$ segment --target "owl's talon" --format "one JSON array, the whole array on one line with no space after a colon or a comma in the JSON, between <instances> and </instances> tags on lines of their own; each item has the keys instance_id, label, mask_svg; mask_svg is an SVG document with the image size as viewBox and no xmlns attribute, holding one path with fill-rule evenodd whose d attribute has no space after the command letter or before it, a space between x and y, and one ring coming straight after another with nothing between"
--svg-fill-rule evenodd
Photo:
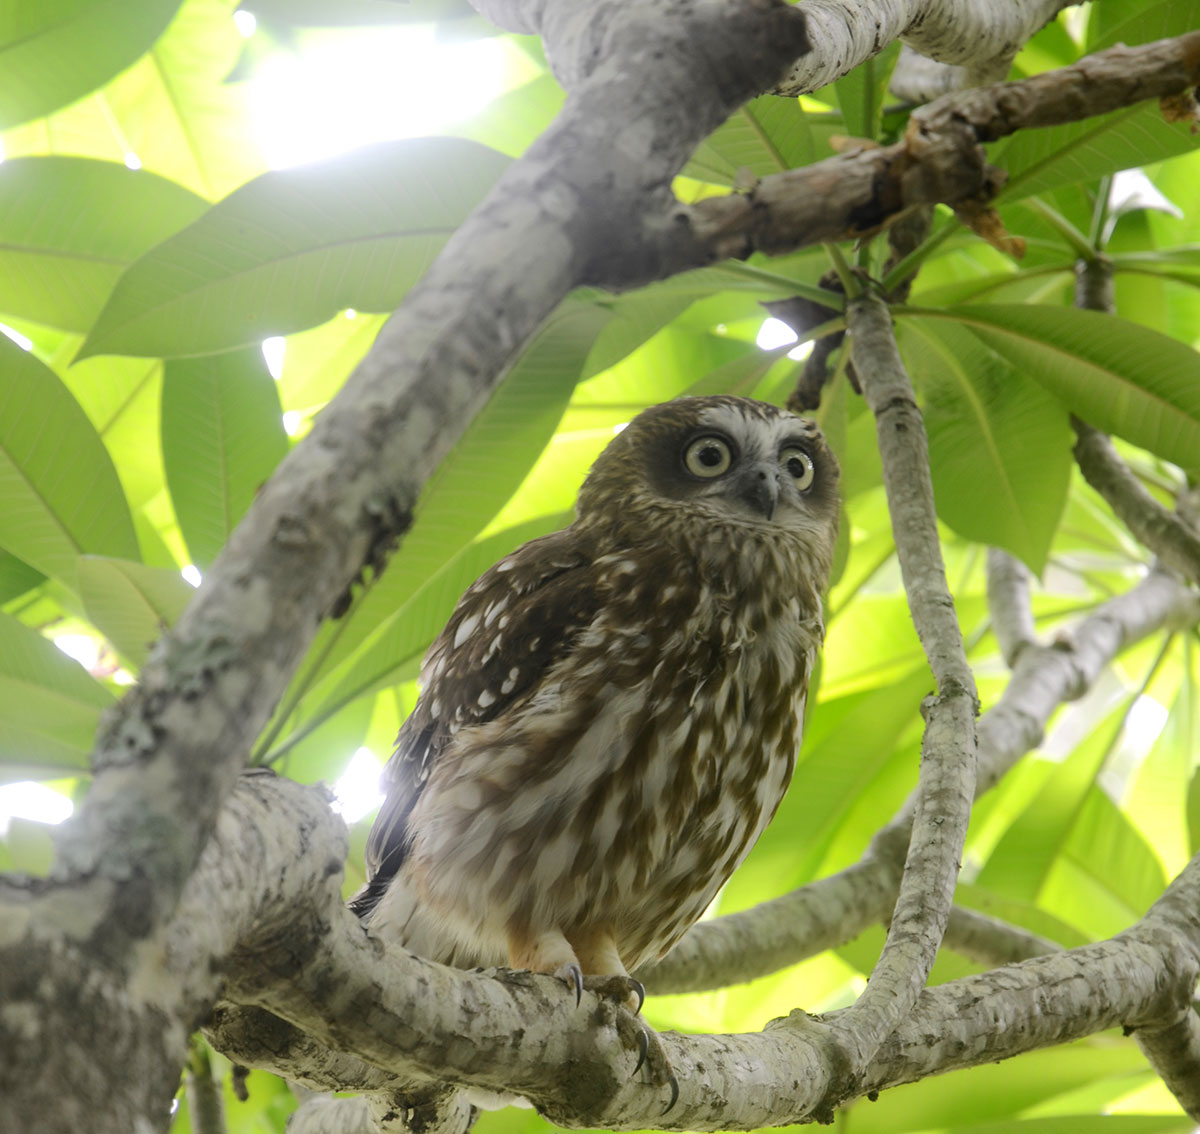
<instances>
[{"instance_id":1,"label":"owl's talon","mask_svg":"<svg viewBox=\"0 0 1200 1134\"><path fill-rule=\"evenodd\" d=\"M670 1098L662 1113L666 1114L673 1109L678 1100L680 1091L679 1084L662 1044L661 1038L638 1017L621 1014L618 1020L618 1028L628 1042L631 1038L639 1054L632 1075L638 1075L645 1068L651 1083L655 1086L670 1086ZM631 1027L635 1029L632 1037L627 1029Z\"/></svg>"},{"instance_id":2,"label":"owl's talon","mask_svg":"<svg viewBox=\"0 0 1200 1134\"><path fill-rule=\"evenodd\" d=\"M584 987L599 996L616 1002L635 1016L640 1012L645 1000L645 989L641 982L627 975L621 974L589 975L584 978Z\"/></svg>"},{"instance_id":3,"label":"owl's talon","mask_svg":"<svg viewBox=\"0 0 1200 1134\"><path fill-rule=\"evenodd\" d=\"M566 983L569 989L574 990L577 1008L581 1004L582 994L584 986L584 979L581 967L578 963L570 963L560 967L554 974Z\"/></svg>"}]
</instances>

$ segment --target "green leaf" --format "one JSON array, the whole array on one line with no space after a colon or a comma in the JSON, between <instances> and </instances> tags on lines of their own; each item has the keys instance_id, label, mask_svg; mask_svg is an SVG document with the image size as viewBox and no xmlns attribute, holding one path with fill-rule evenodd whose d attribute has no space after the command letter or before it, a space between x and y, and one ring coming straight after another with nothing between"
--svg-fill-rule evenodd
<instances>
[{"instance_id":1,"label":"green leaf","mask_svg":"<svg viewBox=\"0 0 1200 1134\"><path fill-rule=\"evenodd\" d=\"M948 322L907 320L901 344L909 367L921 391L938 515L965 538L1005 548L1041 575L1065 502L1071 474L1071 433L1061 406L1035 382L1013 369L969 332Z\"/></svg>"},{"instance_id":2,"label":"green leaf","mask_svg":"<svg viewBox=\"0 0 1200 1134\"><path fill-rule=\"evenodd\" d=\"M845 125L845 132L861 139L878 140L889 81L900 52L900 41L893 42L877 55L869 59L838 80L833 85Z\"/></svg>"},{"instance_id":3,"label":"green leaf","mask_svg":"<svg viewBox=\"0 0 1200 1134\"><path fill-rule=\"evenodd\" d=\"M112 353L173 357L213 353L315 325L348 307L371 312L392 311L509 163L506 157L475 143L445 137L379 143L329 162L265 174L231 194L192 225L156 247L126 271L84 345L82 355Z\"/></svg>"},{"instance_id":4,"label":"green leaf","mask_svg":"<svg viewBox=\"0 0 1200 1134\"><path fill-rule=\"evenodd\" d=\"M1156 102L1144 102L1103 115L1063 125L1023 131L996 145L989 154L989 161L1009 174L998 201L1005 203L1058 186L1080 182L1092 182L1103 176L1193 151L1200 143L1200 139L1191 134L1187 123L1168 123Z\"/></svg>"},{"instance_id":5,"label":"green leaf","mask_svg":"<svg viewBox=\"0 0 1200 1134\"><path fill-rule=\"evenodd\" d=\"M1102 789L1094 785L1088 792L1063 849L1078 868L1087 874L1125 906L1131 919L1140 917L1165 889L1167 880L1161 865L1145 838Z\"/></svg>"},{"instance_id":6,"label":"green leaf","mask_svg":"<svg viewBox=\"0 0 1200 1134\"><path fill-rule=\"evenodd\" d=\"M1114 433L1190 471L1200 471L1200 354L1174 339L1116 317L1069 307L998 304L945 310L910 309L911 314L960 322L1018 369L1037 381L1074 413L1101 429Z\"/></svg>"},{"instance_id":7,"label":"green leaf","mask_svg":"<svg viewBox=\"0 0 1200 1134\"><path fill-rule=\"evenodd\" d=\"M162 447L167 481L176 515L193 562L203 569L211 563L261 487L288 450L277 390L258 349L253 348L207 358L168 361L164 368L162 403Z\"/></svg>"},{"instance_id":8,"label":"green leaf","mask_svg":"<svg viewBox=\"0 0 1200 1134\"><path fill-rule=\"evenodd\" d=\"M1083 804L1110 751L1115 729L1119 727L1128 706L1123 703L1113 712L1095 724L1090 734L1048 778L1042 790L1005 832L977 877L976 885L1008 898L1035 901L1057 858L1062 852Z\"/></svg>"},{"instance_id":9,"label":"green leaf","mask_svg":"<svg viewBox=\"0 0 1200 1134\"><path fill-rule=\"evenodd\" d=\"M4 0L0 5L0 130L43 115L99 87L146 52L164 30L182 0Z\"/></svg>"},{"instance_id":10,"label":"green leaf","mask_svg":"<svg viewBox=\"0 0 1200 1134\"><path fill-rule=\"evenodd\" d=\"M683 176L714 184L732 186L743 168L760 177L797 167L831 155L827 140L835 133L844 133L846 128L839 119L814 119L802 109L798 99L764 95L745 104L699 146L682 172Z\"/></svg>"},{"instance_id":11,"label":"green leaf","mask_svg":"<svg viewBox=\"0 0 1200 1134\"><path fill-rule=\"evenodd\" d=\"M0 551L0 605L22 595L45 581L45 576L9 552Z\"/></svg>"},{"instance_id":12,"label":"green leaf","mask_svg":"<svg viewBox=\"0 0 1200 1134\"><path fill-rule=\"evenodd\" d=\"M112 703L113 697L76 662L57 649L51 641L9 615L0 613L0 781L9 782L30 778L45 779L75 773L85 767L101 712Z\"/></svg>"},{"instance_id":13,"label":"green leaf","mask_svg":"<svg viewBox=\"0 0 1200 1134\"><path fill-rule=\"evenodd\" d=\"M96 556L83 556L79 565L80 592L89 621L99 630L125 660L137 668L144 662L150 646L178 618L195 592L176 570L152 567L130 561Z\"/></svg>"},{"instance_id":14,"label":"green leaf","mask_svg":"<svg viewBox=\"0 0 1200 1134\"><path fill-rule=\"evenodd\" d=\"M138 546L128 507L110 457L90 421L57 376L27 352L0 335L0 501L0 545L33 568L74 588L77 556L85 551L137 559Z\"/></svg>"},{"instance_id":15,"label":"green leaf","mask_svg":"<svg viewBox=\"0 0 1200 1134\"><path fill-rule=\"evenodd\" d=\"M205 201L181 187L145 170L135 172L114 163L51 155L42 157L13 158L0 165L0 310L66 330L88 331L126 266L167 236L195 220L206 209Z\"/></svg>"}]
</instances>

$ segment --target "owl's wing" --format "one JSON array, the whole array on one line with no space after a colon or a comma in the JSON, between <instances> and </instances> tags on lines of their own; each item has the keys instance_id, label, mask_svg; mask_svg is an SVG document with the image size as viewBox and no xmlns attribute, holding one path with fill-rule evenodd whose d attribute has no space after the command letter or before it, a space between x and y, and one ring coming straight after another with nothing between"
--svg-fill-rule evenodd
<instances>
[{"instance_id":1,"label":"owl's wing","mask_svg":"<svg viewBox=\"0 0 1200 1134\"><path fill-rule=\"evenodd\" d=\"M599 607L593 555L572 527L525 544L485 572L464 594L426 656L421 673L422 691L416 706L399 731L394 752L384 772L385 799L369 837L366 852L368 885L352 899L351 906L360 917L371 910L407 856L410 840L406 821L442 751L461 727L492 721L536 688L547 671L570 651L577 635L593 621Z\"/></svg>"}]
</instances>

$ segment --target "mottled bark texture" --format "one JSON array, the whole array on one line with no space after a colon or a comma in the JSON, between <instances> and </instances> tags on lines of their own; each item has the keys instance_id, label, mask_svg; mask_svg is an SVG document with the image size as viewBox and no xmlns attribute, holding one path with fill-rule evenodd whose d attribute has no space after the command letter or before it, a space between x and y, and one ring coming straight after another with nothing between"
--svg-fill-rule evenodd
<instances>
[{"instance_id":1,"label":"mottled bark texture","mask_svg":"<svg viewBox=\"0 0 1200 1134\"><path fill-rule=\"evenodd\" d=\"M384 1129L464 1130L472 1109L448 1084L524 1092L564 1126L751 1128L822 1114L845 1096L846 1026L802 1018L751 1036L665 1037L681 1089L678 1106L664 1116L665 1086L633 1073L638 1036L631 1018L588 994L580 1010L552 978L454 972L370 941L339 901L345 831L319 794L265 775L241 776L246 754L323 619L362 573L379 567L407 526L420 487L543 318L572 287L589 283L621 289L755 248L781 249L876 228L915 203L969 201L994 183L978 144L1025 126L1078 119L1145 98L1178 94L1197 82L1200 37L1110 53L1051 75L940 102L920 113L901 147L844 156L800 174L765 179L750 196L684 207L668 187L699 141L744 100L777 83L804 52L806 17L822 28L809 85L846 71L904 29L912 44L969 69L990 65L999 48L957 17L984 5L785 4L774 0L481 0L480 7L540 35L570 93L558 119L462 226L346 385L259 495L177 626L154 649L138 685L110 715L94 751L95 780L77 818L62 830L49 880L0 879L0 1129L125 1134L164 1130L192 1031L207 1022L213 1041L245 1063L269 1067L315 1088L360 1087L370 1094L351 1117ZM1195 978L1195 926L1150 918L1122 938L923 993L852 1089L866 1089L1080 1035L1118 1021L1151 1029L1165 1060L1196 1045L1181 1012ZM777 967L890 916L911 824L907 810L879 835L858 867L756 911L701 927L651 978L663 988L725 983ZM979 785L989 786L1036 741L1052 708L1082 691L1119 648L1173 619L1196 620L1195 604L1175 579L1156 573L1085 620L1067 645L1022 649L1006 697L979 722ZM1025 35L1054 8L1010 5L1032 21L1001 37ZM948 48L924 39L954 20ZM953 1047L927 1044L929 1033L958 1037Z\"/></svg>"}]
</instances>

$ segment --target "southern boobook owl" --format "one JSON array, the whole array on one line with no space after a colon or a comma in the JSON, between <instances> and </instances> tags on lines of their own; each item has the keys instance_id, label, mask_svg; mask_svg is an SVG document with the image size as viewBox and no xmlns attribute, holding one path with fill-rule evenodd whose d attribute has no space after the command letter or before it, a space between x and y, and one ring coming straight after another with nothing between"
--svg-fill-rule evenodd
<instances>
[{"instance_id":1,"label":"southern boobook owl","mask_svg":"<svg viewBox=\"0 0 1200 1134\"><path fill-rule=\"evenodd\" d=\"M352 902L373 931L428 958L462 967L503 965L558 974L578 989L582 975L619 977L668 951L703 912L773 817L793 771L811 667L823 635L820 596L828 580L837 526L837 463L814 424L767 404L732 396L681 398L643 411L600 453L579 494L576 520L564 530L526 543L488 570L466 591L424 660L421 698L402 728L385 774L386 798L367 845L368 884Z\"/></svg>"}]
</instances>

